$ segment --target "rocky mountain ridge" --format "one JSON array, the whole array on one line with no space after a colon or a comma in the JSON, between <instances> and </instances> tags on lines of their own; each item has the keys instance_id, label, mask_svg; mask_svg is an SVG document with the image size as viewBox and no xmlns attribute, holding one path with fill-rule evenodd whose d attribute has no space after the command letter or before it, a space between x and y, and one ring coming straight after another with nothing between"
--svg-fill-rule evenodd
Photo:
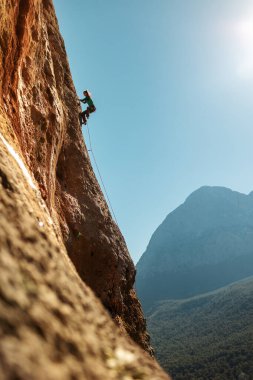
<instances>
[{"instance_id":1,"label":"rocky mountain ridge","mask_svg":"<svg viewBox=\"0 0 253 380\"><path fill-rule=\"evenodd\" d=\"M137 287L138 293L145 307L156 301L164 299L183 298L213 290L230 283L252 275L253 253L253 200L252 195L246 195L221 187L211 187L205 186L192 193L183 204L169 214L153 235L146 250L137 265L138 274L137 279Z\"/></svg>"},{"instance_id":2,"label":"rocky mountain ridge","mask_svg":"<svg viewBox=\"0 0 253 380\"><path fill-rule=\"evenodd\" d=\"M0 379L80 379L119 379L166 379L167 377L155 362L131 341L127 333L146 351L151 352L141 307L133 288L135 269L120 231L113 220L93 172L79 123L78 116L80 110L65 51L51 0L2 0L0 6L0 205L1 210L0 225ZM90 288L94 291L119 327L119 332Z\"/></svg>"}]
</instances>

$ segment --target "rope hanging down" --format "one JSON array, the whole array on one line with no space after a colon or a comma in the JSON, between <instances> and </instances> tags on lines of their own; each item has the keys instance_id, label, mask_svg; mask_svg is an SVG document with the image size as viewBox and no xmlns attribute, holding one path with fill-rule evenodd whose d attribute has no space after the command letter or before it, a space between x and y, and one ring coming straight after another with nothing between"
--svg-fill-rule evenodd
<instances>
[{"instance_id":1,"label":"rope hanging down","mask_svg":"<svg viewBox=\"0 0 253 380\"><path fill-rule=\"evenodd\" d=\"M88 123L87 121L86 127L87 127L89 142L89 147L91 148L87 150L90 152L91 152L96 168L102 185L105 193L105 195L111 210L115 221L118 227L117 217L116 219L116 217L108 194L106 188L101 174L95 157L92 147L90 133Z\"/></svg>"}]
</instances>

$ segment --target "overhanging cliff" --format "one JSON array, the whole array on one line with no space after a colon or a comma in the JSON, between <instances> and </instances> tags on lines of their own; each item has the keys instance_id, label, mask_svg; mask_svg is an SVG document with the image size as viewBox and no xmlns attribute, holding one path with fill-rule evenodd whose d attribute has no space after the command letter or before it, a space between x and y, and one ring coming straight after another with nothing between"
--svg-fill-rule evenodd
<instances>
[{"instance_id":1,"label":"overhanging cliff","mask_svg":"<svg viewBox=\"0 0 253 380\"><path fill-rule=\"evenodd\" d=\"M61 37L51 0L2 0L0 6L0 181L0 266L1 270L0 283L0 378L45 379L45 365L49 368L47 379L82 378L118 378L124 374L131 376L137 367L142 375L129 378L167 378L155 363L145 355L124 336L124 330L146 351L150 351L149 341L141 308L133 289L135 270L122 235L113 220L91 167L78 119L79 107L69 68L63 41ZM95 292L123 332L122 337L87 285ZM81 278L76 274L72 261Z\"/></svg>"}]
</instances>

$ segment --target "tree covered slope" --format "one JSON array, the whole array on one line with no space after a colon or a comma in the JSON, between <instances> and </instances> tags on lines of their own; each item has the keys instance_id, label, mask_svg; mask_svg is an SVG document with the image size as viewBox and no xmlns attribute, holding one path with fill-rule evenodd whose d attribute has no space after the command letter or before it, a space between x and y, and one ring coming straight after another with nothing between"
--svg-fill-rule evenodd
<instances>
[{"instance_id":1,"label":"tree covered slope","mask_svg":"<svg viewBox=\"0 0 253 380\"><path fill-rule=\"evenodd\" d=\"M196 380L200 379L225 380L248 380L253 379L253 277L216 291L184 300L158 302L150 311L148 318L148 325L152 340L158 360L163 367L170 372L174 380Z\"/></svg>"}]
</instances>

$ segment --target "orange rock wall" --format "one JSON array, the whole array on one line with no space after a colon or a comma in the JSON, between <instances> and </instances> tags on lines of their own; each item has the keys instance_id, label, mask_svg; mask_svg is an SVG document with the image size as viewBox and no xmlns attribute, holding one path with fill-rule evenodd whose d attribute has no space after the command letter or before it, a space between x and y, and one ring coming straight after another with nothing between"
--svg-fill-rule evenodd
<instances>
[{"instance_id":1,"label":"orange rock wall","mask_svg":"<svg viewBox=\"0 0 253 380\"><path fill-rule=\"evenodd\" d=\"M5 120L1 125L2 132L7 140L20 154L28 168L45 202L53 221L54 229L59 241L63 241L69 255L83 281L93 289L119 326L146 350L150 351L149 341L141 308L134 291L135 269L127 249L124 239L112 218L92 169L87 150L85 146L78 118L80 108L70 72L63 41L60 35L56 18L51 0L0 0L0 120Z\"/></svg>"}]
</instances>

